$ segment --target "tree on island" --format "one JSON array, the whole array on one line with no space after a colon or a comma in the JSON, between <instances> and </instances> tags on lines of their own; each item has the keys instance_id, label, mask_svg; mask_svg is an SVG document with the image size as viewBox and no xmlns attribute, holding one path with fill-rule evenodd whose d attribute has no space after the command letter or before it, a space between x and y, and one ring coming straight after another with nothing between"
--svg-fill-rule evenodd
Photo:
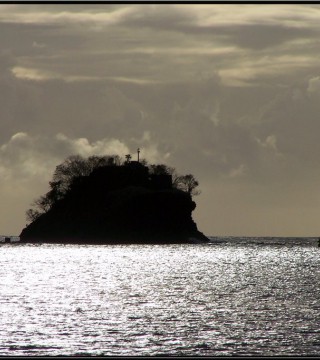
<instances>
[{"instance_id":1,"label":"tree on island","mask_svg":"<svg viewBox=\"0 0 320 360\"><path fill-rule=\"evenodd\" d=\"M86 159L79 155L70 155L64 162L57 166L54 172L52 180L49 183L50 189L46 194L41 196L30 205L33 207L26 211L26 217L28 221L33 221L42 214L48 212L52 206L66 195L75 179L85 176L87 176L95 169L99 167L114 165L121 166L122 160L118 155L110 156L91 156Z\"/></svg>"},{"instance_id":2,"label":"tree on island","mask_svg":"<svg viewBox=\"0 0 320 360\"><path fill-rule=\"evenodd\" d=\"M78 181L92 174L93 171L99 168L112 167L118 167L130 165L131 156L127 155L125 161L117 155L96 156L92 156L85 158L79 155L73 155L68 157L65 161L57 166L54 172L52 180L49 183L50 189L46 194L41 196L31 204L32 208L28 209L26 213L27 221L33 222L42 215L46 213L67 196ZM175 168L162 164L148 164L144 158L138 162L141 166L145 167L150 175L169 175L172 179L172 187L187 193L191 196L197 195L201 192L197 189L199 183L192 174L180 175L177 173Z\"/></svg>"},{"instance_id":3,"label":"tree on island","mask_svg":"<svg viewBox=\"0 0 320 360\"><path fill-rule=\"evenodd\" d=\"M185 192L186 192L192 196L195 196L200 194L201 193L200 190L196 189L197 188L199 184L198 182L192 174L188 174L186 175L178 176L175 181L176 187L181 190Z\"/></svg>"},{"instance_id":4,"label":"tree on island","mask_svg":"<svg viewBox=\"0 0 320 360\"><path fill-rule=\"evenodd\" d=\"M179 175L176 171L176 169L172 167L170 167L164 164L161 164L157 165L149 165L149 167L150 173L158 175L171 175L172 177L173 187L174 187L188 193L192 196L195 196L200 194L200 190L196 189L199 185L198 181L195 178L192 174L183 175Z\"/></svg>"}]
</instances>

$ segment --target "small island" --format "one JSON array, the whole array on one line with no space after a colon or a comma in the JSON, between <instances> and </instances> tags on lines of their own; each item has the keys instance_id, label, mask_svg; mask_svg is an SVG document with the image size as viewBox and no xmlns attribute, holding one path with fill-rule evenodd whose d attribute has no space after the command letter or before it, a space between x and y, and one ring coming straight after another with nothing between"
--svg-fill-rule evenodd
<instances>
[{"instance_id":1,"label":"small island","mask_svg":"<svg viewBox=\"0 0 320 360\"><path fill-rule=\"evenodd\" d=\"M158 165L148 165L145 160L140 161L138 148L138 161L132 161L130 155L126 155L126 160L122 160L119 156L92 156L86 159L78 155L70 156L61 164L57 166L52 179L49 192L34 201L32 208L27 211L27 218L30 222L22 231L20 235L21 242L32 243L123 244L149 244L194 243L209 242L208 238L200 232L192 218L192 211L197 207L191 196L200 193L197 189L198 183L192 174L178 175L175 169L162 164Z\"/></svg>"}]
</instances>

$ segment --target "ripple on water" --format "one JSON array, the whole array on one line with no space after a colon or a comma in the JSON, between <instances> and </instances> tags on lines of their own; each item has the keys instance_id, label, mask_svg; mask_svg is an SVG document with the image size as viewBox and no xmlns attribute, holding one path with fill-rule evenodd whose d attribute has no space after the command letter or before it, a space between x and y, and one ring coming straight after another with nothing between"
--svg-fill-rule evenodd
<instances>
[{"instance_id":1,"label":"ripple on water","mask_svg":"<svg viewBox=\"0 0 320 360\"><path fill-rule=\"evenodd\" d=\"M318 317L320 290L319 251L315 251L314 243L299 245L297 238L287 247L283 241L278 240L276 245L260 238L260 245L245 239L238 242L233 239L214 246L165 245L159 246L130 245L126 246L46 245L37 248L27 245L1 248L3 252L0 260L0 317L0 355L124 355L293 355L316 355L320 352Z\"/></svg>"}]
</instances>

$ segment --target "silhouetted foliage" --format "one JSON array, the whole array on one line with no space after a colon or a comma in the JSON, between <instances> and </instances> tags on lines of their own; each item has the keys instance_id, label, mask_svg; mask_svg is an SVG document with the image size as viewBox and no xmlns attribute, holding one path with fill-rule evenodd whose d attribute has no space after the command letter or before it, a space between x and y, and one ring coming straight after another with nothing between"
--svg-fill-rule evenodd
<instances>
[{"instance_id":1,"label":"silhouetted foliage","mask_svg":"<svg viewBox=\"0 0 320 360\"><path fill-rule=\"evenodd\" d=\"M196 205L191 196L200 193L196 189L199 183L191 174L179 175L174 168L161 164L155 164L147 165L146 160L132 161L128 153L124 162L118 156L92 156L86 159L80 156L70 156L61 164L56 167L52 179L49 183L49 191L34 201L33 207L26 212L27 217L30 222L22 231L20 236L23 241L76 242L101 243L171 243L183 243L196 240L207 242L207 238L199 232L191 214Z\"/></svg>"},{"instance_id":2,"label":"silhouetted foliage","mask_svg":"<svg viewBox=\"0 0 320 360\"><path fill-rule=\"evenodd\" d=\"M126 166L130 165L131 156L128 153L124 162L118 155L108 156L92 156L85 158L79 155L74 155L70 156L62 163L57 166L54 172L52 180L49 183L50 189L46 194L41 196L32 203L32 208L27 210L26 215L28 221L34 221L41 215L48 212L53 207L69 193L75 184L79 184L79 180L89 176L95 169L113 166ZM179 175L174 168L163 164L148 164L145 159L141 159L140 164L144 166L146 170L150 175L157 176L166 175L171 176L172 184L169 177L166 188L171 187L181 190L187 193L191 196L198 195L200 192L196 189L199 184L192 174L183 175ZM165 180L161 179L160 186L163 186ZM110 170L108 175L111 176ZM132 177L133 184L135 183Z\"/></svg>"},{"instance_id":3,"label":"silhouetted foliage","mask_svg":"<svg viewBox=\"0 0 320 360\"><path fill-rule=\"evenodd\" d=\"M58 193L65 194L68 190L71 184L75 178L83 176L87 176L95 169L99 167L114 165L118 166L122 163L121 159L118 155L110 156L91 156L86 159L78 155L74 155L68 157L64 162L56 167L53 177L53 181L56 185L55 191Z\"/></svg>"},{"instance_id":4,"label":"silhouetted foliage","mask_svg":"<svg viewBox=\"0 0 320 360\"><path fill-rule=\"evenodd\" d=\"M200 195L200 190L195 189L199 186L198 182L192 174L182 175L178 174L175 168L168 166L164 164L153 164L149 166L149 170L151 174L160 175L172 175L172 184L174 188L181 190L188 193L192 196Z\"/></svg>"},{"instance_id":5,"label":"silhouetted foliage","mask_svg":"<svg viewBox=\"0 0 320 360\"><path fill-rule=\"evenodd\" d=\"M32 222L36 220L41 214L42 213L37 210L31 208L26 211L26 218L28 222Z\"/></svg>"},{"instance_id":6,"label":"silhouetted foliage","mask_svg":"<svg viewBox=\"0 0 320 360\"><path fill-rule=\"evenodd\" d=\"M59 200L63 199L75 180L81 177L90 175L94 169L106 166L119 166L122 164L122 160L118 155L108 156L91 156L86 159L79 155L71 155L62 163L56 167L53 176L53 180L49 183L50 189L46 194L41 196L31 204L33 208L27 210L26 215L27 221L33 221L38 218L42 214L48 212Z\"/></svg>"},{"instance_id":7,"label":"silhouetted foliage","mask_svg":"<svg viewBox=\"0 0 320 360\"><path fill-rule=\"evenodd\" d=\"M192 174L188 174L186 175L182 175L177 177L175 181L176 183L176 188L177 188L188 193L192 196L195 196L200 194L200 190L195 189L197 188L199 184L198 182Z\"/></svg>"},{"instance_id":8,"label":"silhouetted foliage","mask_svg":"<svg viewBox=\"0 0 320 360\"><path fill-rule=\"evenodd\" d=\"M164 164L151 164L153 165L149 165L149 168L150 174L159 175L172 175L175 171L175 169Z\"/></svg>"},{"instance_id":9,"label":"silhouetted foliage","mask_svg":"<svg viewBox=\"0 0 320 360\"><path fill-rule=\"evenodd\" d=\"M140 159L140 163L145 166L147 167L148 165L148 163L146 159Z\"/></svg>"}]
</instances>

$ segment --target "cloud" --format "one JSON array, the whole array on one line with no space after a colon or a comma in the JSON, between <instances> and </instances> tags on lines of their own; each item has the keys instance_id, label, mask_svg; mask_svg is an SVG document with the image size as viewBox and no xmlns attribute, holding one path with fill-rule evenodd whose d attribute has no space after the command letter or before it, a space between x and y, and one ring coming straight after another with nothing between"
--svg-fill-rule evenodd
<instances>
[{"instance_id":1,"label":"cloud","mask_svg":"<svg viewBox=\"0 0 320 360\"><path fill-rule=\"evenodd\" d=\"M140 5L97 6L88 4L71 7L60 5L50 8L41 5L5 7L0 22L3 41L7 41L4 35L8 28L14 41L7 42L7 46L19 45L19 51L21 55L12 70L17 78L37 81L58 80L70 82L114 81L135 83L145 85L169 82L189 81L196 78L201 71L211 74L219 73L224 83L229 86L248 86L270 77L276 77L280 79L293 72L302 72L309 68L318 66L313 48L317 47L320 13L317 7L305 5L235 5L204 4ZM27 30L19 36L21 25ZM302 55L303 49L308 49Z\"/></svg>"},{"instance_id":2,"label":"cloud","mask_svg":"<svg viewBox=\"0 0 320 360\"><path fill-rule=\"evenodd\" d=\"M133 150L133 153L135 153L135 149L140 148L140 158L144 158L149 164L156 163L163 163L167 162L170 158L171 154L166 148L161 148L161 139L154 134L149 131L143 131L142 136L138 137L134 137L130 138L131 149Z\"/></svg>"},{"instance_id":3,"label":"cloud","mask_svg":"<svg viewBox=\"0 0 320 360\"><path fill-rule=\"evenodd\" d=\"M310 93L318 93L320 90L320 76L316 76L318 77L311 78L308 83L308 86L307 91Z\"/></svg>"},{"instance_id":4,"label":"cloud","mask_svg":"<svg viewBox=\"0 0 320 360\"><path fill-rule=\"evenodd\" d=\"M62 74L46 71L39 69L29 68L16 66L11 69L12 74L18 79L25 80L38 81L42 81L59 80L65 82L83 82L100 81L98 82L104 81L108 79L112 79L117 80L117 78L107 77L104 78L92 76L83 76L79 75L73 76L65 76ZM138 82L140 80L130 79L122 80L120 77L119 81Z\"/></svg>"},{"instance_id":5,"label":"cloud","mask_svg":"<svg viewBox=\"0 0 320 360\"><path fill-rule=\"evenodd\" d=\"M268 135L264 141L261 141L261 140L257 138L257 141L263 148L272 150L277 156L282 156L284 155L280 153L277 146L277 138L273 133L272 135Z\"/></svg>"},{"instance_id":6,"label":"cloud","mask_svg":"<svg viewBox=\"0 0 320 360\"><path fill-rule=\"evenodd\" d=\"M29 180L36 177L40 177L46 181L51 177L55 168L59 163L63 162L66 157L77 154L86 158L93 155L103 156L106 155L118 155L124 159L125 155L129 153L135 153L137 148L133 145L139 144L142 151L141 155L148 154L148 162L153 162L162 161L170 156L170 154L161 154L155 141L147 130L140 138L133 138L129 141L131 148L124 142L114 138L105 138L91 142L86 137L78 138L69 137L62 133L59 133L54 136L46 136L32 135L25 132L19 132L15 134L5 143L0 146L0 171L3 177L8 180L12 179Z\"/></svg>"},{"instance_id":7,"label":"cloud","mask_svg":"<svg viewBox=\"0 0 320 360\"><path fill-rule=\"evenodd\" d=\"M87 157L94 155L111 155L115 154L123 157L130 152L128 147L122 142L117 139L104 139L100 140L90 143L87 138L70 139L65 135L60 133L55 136L58 144L65 148L66 153L74 154L78 154L82 156Z\"/></svg>"},{"instance_id":8,"label":"cloud","mask_svg":"<svg viewBox=\"0 0 320 360\"><path fill-rule=\"evenodd\" d=\"M40 48L41 49L46 47L46 44L36 42L35 40L32 44L32 47L36 48Z\"/></svg>"},{"instance_id":9,"label":"cloud","mask_svg":"<svg viewBox=\"0 0 320 360\"><path fill-rule=\"evenodd\" d=\"M14 56L10 50L4 50L0 51L0 81L4 82L8 82L12 78L11 67L15 62Z\"/></svg>"},{"instance_id":10,"label":"cloud","mask_svg":"<svg viewBox=\"0 0 320 360\"><path fill-rule=\"evenodd\" d=\"M57 159L57 157L52 154L49 155L46 144L46 139L42 139L37 136L33 137L24 132L20 132L13 135L8 142L3 144L0 148L0 165L6 178L11 180L18 179L22 181L35 177L42 177L48 180L49 174L52 174L54 164Z\"/></svg>"},{"instance_id":11,"label":"cloud","mask_svg":"<svg viewBox=\"0 0 320 360\"><path fill-rule=\"evenodd\" d=\"M280 5L259 5L259 6L248 4L245 5L229 4L227 6L223 5L209 6L211 5L199 6L187 6L188 11L194 12L197 18L198 26L206 27L213 26L220 26L225 27L235 25L235 26L244 25L276 25L281 24L286 27L299 28L311 25L318 27L318 21L320 14L319 8L312 6L286 4Z\"/></svg>"},{"instance_id":12,"label":"cloud","mask_svg":"<svg viewBox=\"0 0 320 360\"><path fill-rule=\"evenodd\" d=\"M39 70L35 69L26 68L17 66L18 67L13 67L11 70L14 76L19 79L33 80L36 81L43 81L57 78L57 76L52 73Z\"/></svg>"},{"instance_id":13,"label":"cloud","mask_svg":"<svg viewBox=\"0 0 320 360\"><path fill-rule=\"evenodd\" d=\"M0 122L2 126L0 136L0 190L7 195L7 203L15 197L15 207L22 215L30 202L46 190L54 168L70 154L79 153L85 156L108 153L132 154L135 159L137 147L141 149L141 156L150 162L168 163L182 173L193 173L205 190L199 198L210 196L211 204L198 206L202 218L207 217L201 206L210 214L213 207L226 232L228 224L219 215L219 205L225 215L237 204L234 216L245 207L249 218L261 209L261 217L255 217L260 226L264 215L272 224L271 213L302 203L306 210L310 201L316 210L318 180L320 176L318 165L320 123L317 117L320 111L319 92L320 87L318 57L320 25L320 5L272 4L265 5L249 4L161 4L91 4L6 5L0 8L0 41L2 45L0 56ZM8 221L7 207L2 206L2 214ZM248 231L251 222L243 217ZM24 200L19 206L17 194ZM207 225L212 227L212 219L208 219ZM16 216L12 206L11 218ZM236 220L239 230L242 223Z\"/></svg>"},{"instance_id":14,"label":"cloud","mask_svg":"<svg viewBox=\"0 0 320 360\"><path fill-rule=\"evenodd\" d=\"M274 25L281 24L286 27L299 28L304 27L306 22L314 26L318 26L319 12L318 8L314 6L298 5L287 4L283 5L243 5L232 4L224 5L213 4L203 5L170 4L166 6L145 4L123 5L114 6L110 5L100 6L87 4L70 7L65 5L57 5L48 9L47 5L18 6L14 5L2 6L0 19L4 22L33 23L49 24L54 23L101 23L105 25L112 25L122 23L134 23L158 27L162 26L167 27L169 23L173 27L179 27L191 22L195 26L206 28L211 27L225 27L233 25Z\"/></svg>"},{"instance_id":15,"label":"cloud","mask_svg":"<svg viewBox=\"0 0 320 360\"><path fill-rule=\"evenodd\" d=\"M244 174L246 170L246 166L244 164L240 164L242 165L238 165L240 166L229 171L229 174L228 172L227 177L233 178L238 177L244 175Z\"/></svg>"},{"instance_id":16,"label":"cloud","mask_svg":"<svg viewBox=\"0 0 320 360\"><path fill-rule=\"evenodd\" d=\"M293 100L293 89L288 90L285 97L283 89L271 90L266 98L261 89L245 90L228 98L225 86L218 75L208 78L204 77L192 82L177 84L153 84L148 86L132 83L94 83L89 87L79 82L66 85L59 80L50 83L34 82L35 96L29 99L34 109L28 125L23 128L25 113L21 113L20 122L20 131L36 136L47 138L47 146L53 154L58 151L61 162L69 153L79 153L85 155L110 151L114 148L117 153L134 153L139 146L142 150L142 155L150 162L167 162L182 172L192 172L201 176L210 176L216 178L237 174L252 181L258 181L269 178L274 169L283 178L286 171L294 171L295 159L308 156L303 147L297 147L295 141L296 136L293 131L299 124L298 117L303 118L309 112L310 100L302 100L306 89L300 89L302 101ZM299 127L301 136L310 132L302 123ZM288 120L288 110L298 106L298 110L291 110L293 117ZM280 168L284 158L287 162L287 167ZM57 132L64 135L56 137ZM309 125L314 121L310 117ZM317 128L314 122L313 129Z\"/></svg>"},{"instance_id":17,"label":"cloud","mask_svg":"<svg viewBox=\"0 0 320 360\"><path fill-rule=\"evenodd\" d=\"M54 10L56 11L43 11L41 6L32 6L28 7L27 12L25 7L8 7L10 6L1 9L3 10L0 16L0 21L7 23L34 24L44 24L48 26L52 24L62 24L64 25L68 23L80 25L83 25L83 23L100 24L105 26L117 24L125 19L138 10L133 7L122 7L108 11L108 7L105 7L106 11L101 11L95 12L88 8L89 11L63 11L63 7L57 6Z\"/></svg>"},{"instance_id":18,"label":"cloud","mask_svg":"<svg viewBox=\"0 0 320 360\"><path fill-rule=\"evenodd\" d=\"M277 53L272 55L259 56L251 55L253 56L244 57L237 62L230 64L230 66L219 70L219 74L225 85L232 86L256 86L256 81L260 79L264 79L268 77L281 79L285 75L295 72L303 71L305 69L309 69L317 66L315 56L304 55L294 56L278 54Z\"/></svg>"}]
</instances>

